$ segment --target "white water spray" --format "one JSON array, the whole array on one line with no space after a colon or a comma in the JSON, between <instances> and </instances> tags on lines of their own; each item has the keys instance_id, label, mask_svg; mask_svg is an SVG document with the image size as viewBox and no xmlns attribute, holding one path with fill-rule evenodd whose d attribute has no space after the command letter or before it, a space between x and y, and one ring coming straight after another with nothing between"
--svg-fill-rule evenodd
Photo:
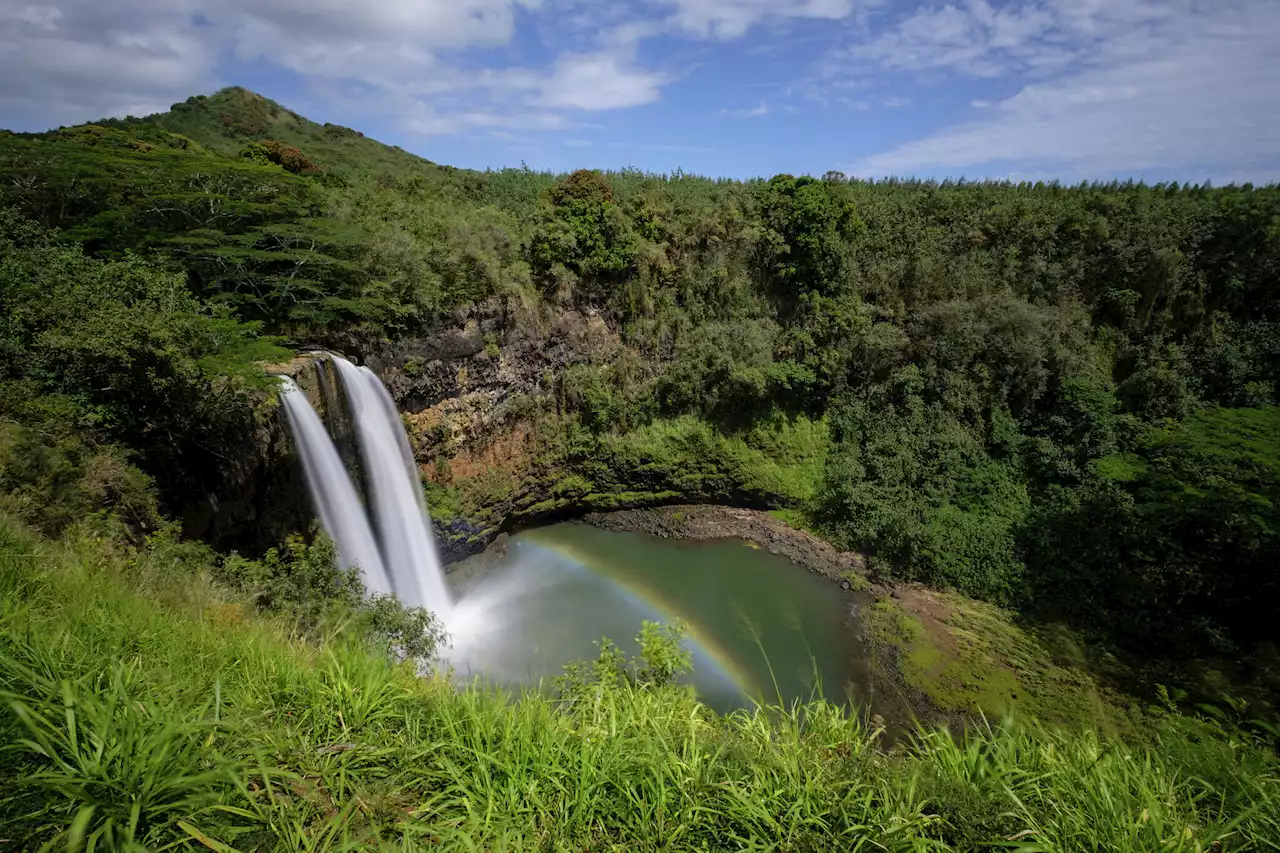
<instances>
[{"instance_id":1,"label":"white water spray","mask_svg":"<svg viewBox=\"0 0 1280 853\"><path fill-rule=\"evenodd\" d=\"M322 423L305 396L291 378L283 377L282 402L301 457L308 486L323 527L337 547L340 566L345 569L360 567L366 588L375 593L391 594L392 587L366 516L346 470Z\"/></svg>"}]
</instances>

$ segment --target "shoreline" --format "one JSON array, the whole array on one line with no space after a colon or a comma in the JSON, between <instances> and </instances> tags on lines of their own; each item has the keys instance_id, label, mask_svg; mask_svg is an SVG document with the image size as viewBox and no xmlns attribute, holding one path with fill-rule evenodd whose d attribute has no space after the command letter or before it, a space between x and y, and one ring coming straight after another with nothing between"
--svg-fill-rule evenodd
<instances>
[{"instance_id":1,"label":"shoreline","mask_svg":"<svg viewBox=\"0 0 1280 853\"><path fill-rule=\"evenodd\" d=\"M606 530L644 533L662 538L695 540L738 539L747 541L829 579L848 583L851 575L866 578L866 562L863 555L853 552L843 552L811 533L792 527L765 511L716 505L687 504L591 513L581 516L580 521Z\"/></svg>"}]
</instances>

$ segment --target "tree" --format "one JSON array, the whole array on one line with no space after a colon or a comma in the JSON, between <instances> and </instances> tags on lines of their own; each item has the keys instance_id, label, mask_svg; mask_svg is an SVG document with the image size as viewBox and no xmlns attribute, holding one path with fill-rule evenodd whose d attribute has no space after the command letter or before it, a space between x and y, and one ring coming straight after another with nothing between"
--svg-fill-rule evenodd
<instances>
[{"instance_id":1,"label":"tree","mask_svg":"<svg viewBox=\"0 0 1280 853\"><path fill-rule=\"evenodd\" d=\"M550 190L543 205L542 220L530 243L531 264L546 282L551 279L551 271L557 264L566 267L578 276L582 295L592 299L607 299L612 293L611 285L631 271L635 262L636 246L631 224L615 200L609 183L597 172L581 170L570 175Z\"/></svg>"},{"instance_id":2,"label":"tree","mask_svg":"<svg viewBox=\"0 0 1280 853\"><path fill-rule=\"evenodd\" d=\"M765 222L779 239L777 253L768 261L772 273L784 293L793 298L812 292L827 296L838 296L852 286L850 241L863 227L844 183L780 175L770 180L761 190L761 203Z\"/></svg>"}]
</instances>

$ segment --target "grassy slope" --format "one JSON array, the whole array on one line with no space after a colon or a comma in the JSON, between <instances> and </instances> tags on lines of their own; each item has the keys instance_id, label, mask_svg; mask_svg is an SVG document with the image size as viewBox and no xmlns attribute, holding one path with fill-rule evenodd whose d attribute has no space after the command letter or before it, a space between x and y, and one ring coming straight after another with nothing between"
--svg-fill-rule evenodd
<instances>
[{"instance_id":1,"label":"grassy slope","mask_svg":"<svg viewBox=\"0 0 1280 853\"><path fill-rule=\"evenodd\" d=\"M897 666L905 683L928 698L931 704L943 711L999 717L1009 714L1032 717L1048 723L1096 727L1112 733L1132 733L1132 722L1119 704L1119 699L1092 679L1078 641L1065 629L1037 632L1017 624L1009 611L958 594L908 586L899 589L896 598L883 598L867 613L875 638L897 650Z\"/></svg>"},{"instance_id":2,"label":"grassy slope","mask_svg":"<svg viewBox=\"0 0 1280 853\"><path fill-rule=\"evenodd\" d=\"M47 839L73 849L95 839L98 849L163 848L266 850L442 849L453 850L976 849L980 843L1016 838L1030 850L1133 850L1278 849L1280 788L1274 757L1194 721L1170 716L1152 724L1152 746L1126 746L1103 735L1013 725L955 740L941 732L922 732L916 746L887 755L876 748L874 734L830 706L716 717L681 689L617 685L591 689L569 707L533 695L513 700L481 690L414 678L412 670L335 637L320 649L292 642L280 627L253 617L163 542L133 551L87 529L59 543L36 540L7 521L0 524L0 737L11 747L0 754L0 835L33 850Z\"/></svg>"},{"instance_id":3,"label":"grassy slope","mask_svg":"<svg viewBox=\"0 0 1280 853\"><path fill-rule=\"evenodd\" d=\"M437 168L431 162L394 146L383 144L349 128L313 122L262 96L240 87L229 87L209 96L198 96L174 105L170 111L146 117L142 121L188 137L219 153L234 156L247 140L272 139L300 148L323 169L352 173L390 173L406 176L429 173Z\"/></svg>"}]
</instances>

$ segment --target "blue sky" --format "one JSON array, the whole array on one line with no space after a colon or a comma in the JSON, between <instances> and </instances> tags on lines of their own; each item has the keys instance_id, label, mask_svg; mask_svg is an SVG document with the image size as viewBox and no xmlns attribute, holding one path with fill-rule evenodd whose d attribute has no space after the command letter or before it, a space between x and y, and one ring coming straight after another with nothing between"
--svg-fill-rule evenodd
<instances>
[{"instance_id":1,"label":"blue sky","mask_svg":"<svg viewBox=\"0 0 1280 853\"><path fill-rule=\"evenodd\" d=\"M1280 0L695 0L0 0L0 126L33 131L107 116L156 112L189 95L238 83L318 120L347 125L440 162L476 168L526 164L534 168L625 167L737 177L836 170L859 176L1042 178L1266 182L1280 180Z\"/></svg>"}]
</instances>

